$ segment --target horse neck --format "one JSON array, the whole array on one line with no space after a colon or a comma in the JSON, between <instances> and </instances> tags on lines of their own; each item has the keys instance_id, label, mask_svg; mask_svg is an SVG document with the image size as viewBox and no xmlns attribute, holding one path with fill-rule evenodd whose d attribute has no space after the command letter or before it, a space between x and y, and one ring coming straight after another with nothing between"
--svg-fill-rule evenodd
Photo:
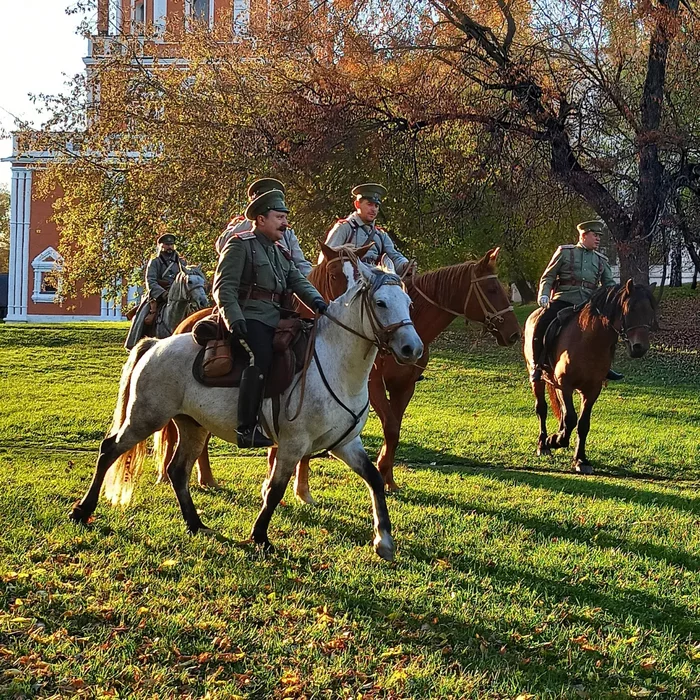
<instances>
[{"instance_id":1,"label":"horse neck","mask_svg":"<svg viewBox=\"0 0 700 700\"><path fill-rule=\"evenodd\" d=\"M413 302L413 311L411 316L418 334L425 345L429 344L448 327L457 316L438 307L443 307L451 309L462 314L471 283L470 267L474 263L463 263L420 275L416 278L416 284L431 300L430 302L412 287L408 290ZM454 275L458 282L457 288L452 288L448 291L439 283L450 275Z\"/></svg>"},{"instance_id":2,"label":"horse neck","mask_svg":"<svg viewBox=\"0 0 700 700\"><path fill-rule=\"evenodd\" d=\"M373 343L333 323L329 318L320 318L317 339L317 347L323 366L324 372L328 376L333 375L343 377L342 390L349 396L356 395L366 388L369 375L378 350ZM331 305L330 312L337 320L361 334L370 337L360 320L360 299L356 299L348 306L342 302ZM318 340L323 340L322 347L319 347Z\"/></svg>"},{"instance_id":3,"label":"horse neck","mask_svg":"<svg viewBox=\"0 0 700 700\"><path fill-rule=\"evenodd\" d=\"M581 333L581 342L590 349L585 352L594 354L602 347L610 346L612 348L617 342L619 334L615 328L613 323L608 320L604 321L604 317L600 315L585 315L579 314L579 321L578 326Z\"/></svg>"}]
</instances>

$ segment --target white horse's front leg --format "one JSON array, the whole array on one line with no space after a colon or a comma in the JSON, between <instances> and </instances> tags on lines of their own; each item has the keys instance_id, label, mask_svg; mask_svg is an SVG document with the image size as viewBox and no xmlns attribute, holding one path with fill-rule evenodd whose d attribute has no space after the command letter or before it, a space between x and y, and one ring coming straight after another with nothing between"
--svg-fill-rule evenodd
<instances>
[{"instance_id":1,"label":"white horse's front leg","mask_svg":"<svg viewBox=\"0 0 700 700\"><path fill-rule=\"evenodd\" d=\"M375 551L380 557L388 561L393 561L395 548L391 533L391 525L385 495L384 482L379 472L367 455L362 444L361 439L357 437L346 445L333 449L332 453L347 464L364 479L370 490L372 500L375 538L373 543Z\"/></svg>"},{"instance_id":2,"label":"white horse's front leg","mask_svg":"<svg viewBox=\"0 0 700 700\"><path fill-rule=\"evenodd\" d=\"M255 543L261 545L268 551L274 551L268 539L268 526L275 509L283 497L292 474L299 457L296 453L290 457L288 452L279 448L268 478L263 482L262 491L263 505L252 530L251 536Z\"/></svg>"}]
</instances>

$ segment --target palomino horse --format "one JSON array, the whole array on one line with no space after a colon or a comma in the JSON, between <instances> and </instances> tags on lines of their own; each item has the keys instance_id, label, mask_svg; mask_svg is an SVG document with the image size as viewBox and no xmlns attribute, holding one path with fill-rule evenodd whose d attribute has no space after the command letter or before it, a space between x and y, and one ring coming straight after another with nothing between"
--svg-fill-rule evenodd
<instances>
[{"instance_id":1,"label":"palomino horse","mask_svg":"<svg viewBox=\"0 0 700 700\"><path fill-rule=\"evenodd\" d=\"M630 279L626 284L600 288L561 331L549 353L551 366L543 371L543 379L531 383L536 402L535 407L540 424L537 455L549 455L551 449L568 447L572 431L577 427L577 442L572 465L575 471L582 474L592 474L592 467L587 458L585 450L592 408L600 393L611 364L618 339L623 339L630 357L641 358L649 349L649 332L657 328L656 303L652 293L654 286L636 285ZM532 335L537 318L542 311L538 309L528 317L525 327L524 354L529 367L535 366L532 356ZM547 405L544 393L546 383L554 414L559 421L559 432L548 437L546 424ZM582 396L581 413L578 421L573 401L574 390Z\"/></svg>"},{"instance_id":2,"label":"palomino horse","mask_svg":"<svg viewBox=\"0 0 700 700\"><path fill-rule=\"evenodd\" d=\"M363 478L371 491L374 516L374 548L378 555L391 561L394 548L381 475L369 459L359 437L369 412L368 377L378 349L391 352L400 362L413 363L421 356L424 348L409 316L410 299L393 269L372 268L358 261L344 264L348 289L318 321L314 357L306 375L305 392L295 382L282 396L282 405L293 405L298 417L291 422L283 411L279 417L279 429L273 436L279 446L273 470L263 485L263 506L252 529L252 539L269 549L268 525L298 461L304 456L328 449ZM205 529L189 492L189 475L209 433L234 443L238 389L204 387L193 378L191 369L199 348L189 335L175 335L162 341L143 339L131 353L122 373L119 396L111 431L103 441L91 485L82 500L74 505L70 518L86 524L94 511L104 482L107 498L113 503L129 503L136 475L144 458L146 439L173 419L178 429L178 445L167 471L188 528L192 533ZM262 412L268 425L274 426L271 399L263 401Z\"/></svg>"},{"instance_id":3,"label":"palomino horse","mask_svg":"<svg viewBox=\"0 0 700 700\"><path fill-rule=\"evenodd\" d=\"M308 279L327 301L337 298L347 290L347 281L343 268L343 263L348 260L360 259L374 244L358 248L348 245L333 248L322 243L324 258L321 263L313 268ZM163 430L156 433L154 437L154 455L158 470L158 483L168 483L167 467L175 451L177 440L177 428L171 421ZM212 473L208 450L209 436L208 436L201 454L196 461L199 485L203 487L214 487L219 486ZM302 502L311 503L314 502L308 490L308 479L309 459L306 455L297 467L295 483L295 493ZM208 308L189 316L174 329L174 334L190 333L197 321L211 314L212 309ZM314 313L294 296L295 309L303 318L314 318ZM273 447L268 450L268 473L272 470L277 449Z\"/></svg>"}]
</instances>

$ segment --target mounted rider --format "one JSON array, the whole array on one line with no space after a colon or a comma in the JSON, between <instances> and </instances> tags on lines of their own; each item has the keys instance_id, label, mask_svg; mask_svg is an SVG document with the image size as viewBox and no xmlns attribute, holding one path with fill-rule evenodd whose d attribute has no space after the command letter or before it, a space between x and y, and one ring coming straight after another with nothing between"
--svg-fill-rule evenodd
<instances>
[{"instance_id":1,"label":"mounted rider","mask_svg":"<svg viewBox=\"0 0 700 700\"><path fill-rule=\"evenodd\" d=\"M280 244L287 228L287 208L282 190L271 190L254 198L244 212L253 229L232 234L221 253L214 279L212 292L222 318L232 335L232 342L247 344L254 358L255 372L242 379L239 393L237 442L239 447L267 447L273 444L258 427L258 416L263 396L264 386L273 358L272 346L275 330L280 320L280 300L285 290L291 290L308 306L319 313L325 312L327 305L323 298L299 271L286 250Z\"/></svg>"},{"instance_id":2,"label":"mounted rider","mask_svg":"<svg viewBox=\"0 0 700 700\"><path fill-rule=\"evenodd\" d=\"M162 308L167 302L169 289L173 281L180 271L184 271L187 262L180 257L176 249L176 237L172 234L167 233L159 236L157 240L157 250L156 255L150 258L146 266L145 279L145 292L133 318L131 327L125 343L126 349L131 349L157 322L158 316Z\"/></svg>"},{"instance_id":3,"label":"mounted rider","mask_svg":"<svg viewBox=\"0 0 700 700\"><path fill-rule=\"evenodd\" d=\"M599 286L611 287L616 285L607 257L597 250L600 242L600 237L605 227L604 223L598 220L582 222L577 227L579 238L577 245L563 245L558 247L541 277L538 296L539 305L545 309L538 319L533 334L533 357L536 363L530 375L530 381L539 381L542 377L542 368L546 361L546 351L544 347L544 338L548 327L562 309L569 307L584 305ZM607 378L613 380L623 379L623 375L610 369Z\"/></svg>"},{"instance_id":4,"label":"mounted rider","mask_svg":"<svg viewBox=\"0 0 700 700\"><path fill-rule=\"evenodd\" d=\"M311 262L307 260L300 246L297 236L292 228L287 228L279 245L286 249L300 272L307 278L313 268ZM252 231L252 223L246 219L244 215L239 215L232 219L217 240L215 246L216 251L220 255L233 234ZM278 190L286 194L285 185L279 180L272 178L262 178L252 183L248 188L247 193L249 203L259 196L271 190Z\"/></svg>"},{"instance_id":5,"label":"mounted rider","mask_svg":"<svg viewBox=\"0 0 700 700\"><path fill-rule=\"evenodd\" d=\"M362 257L363 262L372 265L377 265L382 255L387 255L393 262L396 272L401 276L412 272L414 265L395 246L389 235L375 223L383 197L387 194L387 190L383 185L376 183L364 183L353 188L351 192L354 197L355 211L344 219L339 219L327 235L326 244L334 248L348 243L358 248L373 242L374 246ZM324 259L321 252L319 263Z\"/></svg>"}]
</instances>

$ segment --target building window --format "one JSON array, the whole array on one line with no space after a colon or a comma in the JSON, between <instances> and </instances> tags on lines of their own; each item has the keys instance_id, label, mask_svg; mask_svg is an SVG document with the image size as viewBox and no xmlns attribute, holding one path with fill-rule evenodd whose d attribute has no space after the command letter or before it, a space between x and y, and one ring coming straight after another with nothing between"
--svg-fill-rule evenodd
<instances>
[{"instance_id":1,"label":"building window","mask_svg":"<svg viewBox=\"0 0 700 700\"><path fill-rule=\"evenodd\" d=\"M247 32L249 24L249 0L234 0L233 5L233 31L235 35L240 35Z\"/></svg>"},{"instance_id":2,"label":"building window","mask_svg":"<svg viewBox=\"0 0 700 700\"><path fill-rule=\"evenodd\" d=\"M136 0L133 5L133 21L134 33L141 36L144 32L145 24L145 0Z\"/></svg>"},{"instance_id":3,"label":"building window","mask_svg":"<svg viewBox=\"0 0 700 700\"><path fill-rule=\"evenodd\" d=\"M60 292L60 274L63 263L63 258L54 248L49 247L32 260L32 267L34 271L34 285L31 298L34 303L57 303Z\"/></svg>"}]
</instances>

